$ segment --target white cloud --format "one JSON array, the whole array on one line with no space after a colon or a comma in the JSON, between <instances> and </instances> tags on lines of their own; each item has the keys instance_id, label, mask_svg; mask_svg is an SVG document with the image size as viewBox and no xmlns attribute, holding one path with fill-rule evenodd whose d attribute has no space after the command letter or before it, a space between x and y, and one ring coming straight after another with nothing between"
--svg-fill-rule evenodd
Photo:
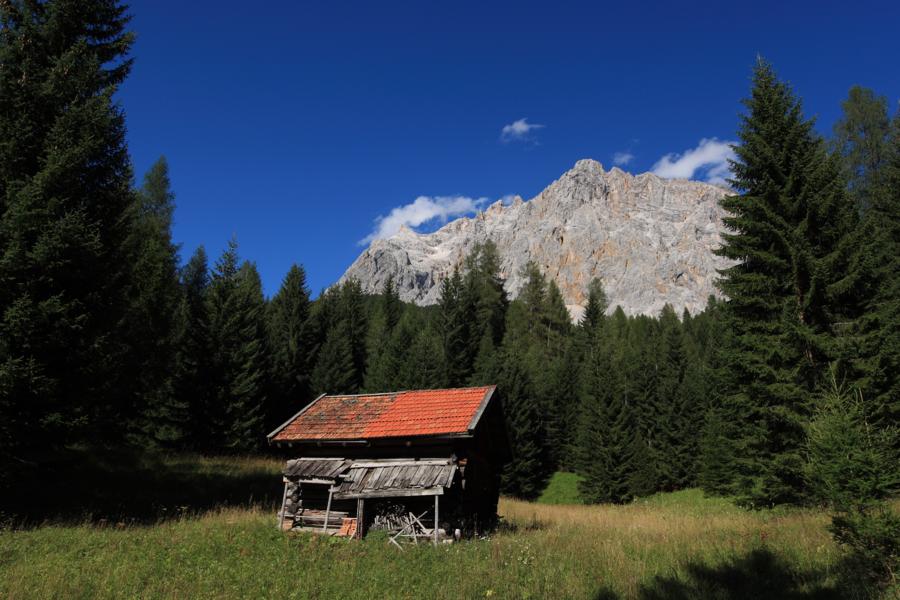
<instances>
[{"instance_id":1,"label":"white cloud","mask_svg":"<svg viewBox=\"0 0 900 600\"><path fill-rule=\"evenodd\" d=\"M613 156L613 164L617 166L624 166L631 162L635 157L630 151L623 151L621 152L616 152Z\"/></svg>"},{"instance_id":2,"label":"white cloud","mask_svg":"<svg viewBox=\"0 0 900 600\"><path fill-rule=\"evenodd\" d=\"M715 138L708 139L703 138L696 148L690 149L681 154L671 153L664 156L653 166L652 172L660 177L669 178L681 178L686 179L701 178L710 183L725 184L730 172L728 160L735 157L731 146L737 142L721 141Z\"/></svg>"},{"instance_id":3,"label":"white cloud","mask_svg":"<svg viewBox=\"0 0 900 600\"><path fill-rule=\"evenodd\" d=\"M449 219L478 211L487 203L487 198L474 199L466 196L419 196L411 203L393 208L388 215L378 216L375 220L375 229L358 243L365 246L374 240L387 238L398 232L402 226L416 227L434 220L445 222Z\"/></svg>"},{"instance_id":4,"label":"white cloud","mask_svg":"<svg viewBox=\"0 0 900 600\"><path fill-rule=\"evenodd\" d=\"M502 128L500 138L502 142L519 141L523 141L529 139L529 134L534 130L546 127L542 124L528 123L527 117L514 121L513 123L506 125Z\"/></svg>"}]
</instances>

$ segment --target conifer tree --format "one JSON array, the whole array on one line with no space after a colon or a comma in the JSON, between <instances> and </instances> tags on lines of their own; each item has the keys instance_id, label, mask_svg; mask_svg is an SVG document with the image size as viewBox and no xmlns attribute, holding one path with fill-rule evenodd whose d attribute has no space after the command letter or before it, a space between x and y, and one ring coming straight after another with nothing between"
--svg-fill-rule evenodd
<instances>
[{"instance_id":1,"label":"conifer tree","mask_svg":"<svg viewBox=\"0 0 900 600\"><path fill-rule=\"evenodd\" d=\"M212 441L216 438L212 426L214 421L220 413L214 410L210 388L212 373L210 358L213 350L210 335L206 299L209 283L207 255L201 245L181 271L180 280L181 296L175 319L173 382L173 401L178 408L183 407L188 412L182 432L182 446L198 451L214 450Z\"/></svg>"},{"instance_id":2,"label":"conifer tree","mask_svg":"<svg viewBox=\"0 0 900 600\"><path fill-rule=\"evenodd\" d=\"M506 494L525 499L535 498L543 488L548 474L545 459L544 433L541 424L540 416L528 369L522 364L521 358L514 353L509 353L504 356L503 367L497 387L502 391L504 406L508 427L512 457L504 469L501 480L501 489Z\"/></svg>"},{"instance_id":3,"label":"conifer tree","mask_svg":"<svg viewBox=\"0 0 900 600\"><path fill-rule=\"evenodd\" d=\"M879 152L881 162L871 161L872 167L865 171L865 199L868 209L849 245L848 262L844 270L846 274L838 287L847 292L842 313L842 372L864 396L873 418L891 423L900 419L900 171L900 111L893 119L890 135ZM882 131L877 127L865 128L852 142L844 144L843 149L851 156L872 154L871 147L880 148ZM860 191L852 189L855 197L860 198ZM868 140L869 135L880 139Z\"/></svg>"},{"instance_id":4,"label":"conifer tree","mask_svg":"<svg viewBox=\"0 0 900 600\"><path fill-rule=\"evenodd\" d=\"M636 467L632 458L635 438L634 419L627 397L621 393L621 386L612 359L613 349L609 339L599 343L594 352L594 360L586 365L582 403L582 413L579 420L578 440L579 454L579 472L585 477L579 488L586 501L621 503L631 500L633 483L631 479Z\"/></svg>"},{"instance_id":5,"label":"conifer tree","mask_svg":"<svg viewBox=\"0 0 900 600\"><path fill-rule=\"evenodd\" d=\"M384 317L387 332L392 332L400 320L402 315L402 303L394 281L393 276L389 276L385 284L383 289L380 303L381 307L381 311Z\"/></svg>"},{"instance_id":6,"label":"conifer tree","mask_svg":"<svg viewBox=\"0 0 900 600\"><path fill-rule=\"evenodd\" d=\"M678 488L687 477L688 465L684 464L685 455L680 449L690 441L683 438L688 432L688 422L693 415L687 414L689 398L685 397L687 390L683 386L685 375L687 356L682 326L671 306L666 304L660 316L659 365L659 372L656 397L658 404L654 415L655 429L658 433L654 450L659 476L658 485L660 489L670 491Z\"/></svg>"},{"instance_id":7,"label":"conifer tree","mask_svg":"<svg viewBox=\"0 0 900 600\"><path fill-rule=\"evenodd\" d=\"M475 246L466 258L465 265L466 272L463 283L463 295L471 306L473 323L473 327L468 340L473 357L482 337L486 334L490 335L495 346L499 346L503 338L508 300L504 287L504 282L500 275L500 261L497 249L493 242L486 241Z\"/></svg>"},{"instance_id":8,"label":"conifer tree","mask_svg":"<svg viewBox=\"0 0 900 600\"><path fill-rule=\"evenodd\" d=\"M343 324L353 359L353 369L352 388L355 393L363 388L367 357L367 349L366 340L368 332L368 313L361 287L358 281L354 279L349 279L340 286L337 319Z\"/></svg>"},{"instance_id":9,"label":"conifer tree","mask_svg":"<svg viewBox=\"0 0 900 600\"><path fill-rule=\"evenodd\" d=\"M177 275L178 249L171 239L171 229L174 206L166 159L162 156L145 175L143 186L138 192L128 244L132 255L132 284L129 292L130 302L127 318L128 335L134 346L134 356L131 376L139 386L140 413L131 429L140 435L142 441L172 447L181 445L185 431L187 412L183 399L174 396L172 378L174 350L174 320L180 298Z\"/></svg>"},{"instance_id":10,"label":"conifer tree","mask_svg":"<svg viewBox=\"0 0 900 600\"><path fill-rule=\"evenodd\" d=\"M847 99L842 103L843 117L835 123L832 146L840 157L848 182L850 192L862 213L872 204L872 198L881 184L879 180L889 154L890 120L887 107L887 98L883 96L876 96L872 90L854 85L849 91Z\"/></svg>"},{"instance_id":11,"label":"conifer tree","mask_svg":"<svg viewBox=\"0 0 900 600\"><path fill-rule=\"evenodd\" d=\"M222 256L216 263L207 297L214 381L210 382L213 390L212 407L217 414L209 416L218 427L214 432L213 445L221 450L250 451L261 446L265 433L265 375L268 369L266 357L265 306L259 276L253 264L245 263L239 267L236 241L232 238Z\"/></svg>"},{"instance_id":12,"label":"conifer tree","mask_svg":"<svg viewBox=\"0 0 900 600\"><path fill-rule=\"evenodd\" d=\"M470 336L470 307L464 294L462 278L458 270L454 269L452 275L444 279L441 285L441 296L439 302L439 327L444 363L444 380L446 384L453 387L463 385L471 377Z\"/></svg>"},{"instance_id":13,"label":"conifer tree","mask_svg":"<svg viewBox=\"0 0 900 600\"><path fill-rule=\"evenodd\" d=\"M248 452L261 448L266 432L266 421L272 421L268 414L269 405L266 396L266 376L270 372L265 319L266 305L259 274L254 263L244 261L238 273L236 291L236 315L240 338L232 356L234 371L231 381L231 401L228 407L229 420L227 434L229 450Z\"/></svg>"},{"instance_id":14,"label":"conifer tree","mask_svg":"<svg viewBox=\"0 0 900 600\"><path fill-rule=\"evenodd\" d=\"M311 400L311 353L313 348L312 329L310 321L310 293L306 283L306 273L302 266L292 265L282 282L281 288L270 302L268 312L268 336L271 355L271 405L267 428L276 426L291 414Z\"/></svg>"},{"instance_id":15,"label":"conifer tree","mask_svg":"<svg viewBox=\"0 0 900 600\"><path fill-rule=\"evenodd\" d=\"M379 339L378 350L370 364L366 374L366 390L373 392L380 392L404 389L409 386L405 379L412 374L408 367L412 367L419 358L410 354L410 350L415 334L409 319L402 319L385 336Z\"/></svg>"},{"instance_id":16,"label":"conifer tree","mask_svg":"<svg viewBox=\"0 0 900 600\"><path fill-rule=\"evenodd\" d=\"M579 324L582 329L588 332L593 332L602 326L609 305L607 297L600 279L592 279L588 287L588 296L586 306L581 320Z\"/></svg>"},{"instance_id":17,"label":"conifer tree","mask_svg":"<svg viewBox=\"0 0 900 600\"><path fill-rule=\"evenodd\" d=\"M408 359L403 366L403 387L407 389L447 388L444 378L444 363L440 341L440 337L430 319L425 319L424 323L411 322L410 326L415 333L413 340L409 348ZM491 378L492 383L495 378Z\"/></svg>"},{"instance_id":18,"label":"conifer tree","mask_svg":"<svg viewBox=\"0 0 900 600\"><path fill-rule=\"evenodd\" d=\"M377 302L373 316L369 323L367 361L364 388L369 391L376 392L396 389L403 377L399 371L407 359L406 355L413 334L405 331L399 336L393 336L402 315L402 304L393 282L393 277L389 276L382 293ZM408 338L403 341L398 338Z\"/></svg>"},{"instance_id":19,"label":"conifer tree","mask_svg":"<svg viewBox=\"0 0 900 600\"><path fill-rule=\"evenodd\" d=\"M57 0L50 2L0 2L0 274L0 460L13 456L25 461L35 447L58 447L74 442L120 441L124 426L135 418L140 389L127 370L135 357L124 326L131 280L127 240L131 213L136 201L131 185L132 173L126 146L124 114L113 98L130 71L129 51L133 41L124 7L113 0Z\"/></svg>"},{"instance_id":20,"label":"conifer tree","mask_svg":"<svg viewBox=\"0 0 900 600\"><path fill-rule=\"evenodd\" d=\"M312 382L315 393L328 393L332 394L357 393L355 367L353 361L353 355L346 324L342 322L327 331L327 336L319 352L317 361L312 373Z\"/></svg>"},{"instance_id":21,"label":"conifer tree","mask_svg":"<svg viewBox=\"0 0 900 600\"><path fill-rule=\"evenodd\" d=\"M839 279L835 259L855 223L855 210L846 195L838 164L825 153L824 142L814 134L811 122L804 120L800 104L786 84L779 82L770 66L761 60L755 69L752 93L740 128L741 145L735 147L734 185L741 195L726 197L721 204L730 214L720 255L740 262L724 271L719 286L729 299L725 306L726 326L733 330L735 343L726 350L725 364L733 373L733 386L727 397L728 420L740 420L744 453L733 467L739 491L747 502L760 505L802 501L805 492L802 478L804 427L808 414L807 397L815 386L824 365L835 352L832 315L838 311L828 295L829 286Z\"/></svg>"}]
</instances>

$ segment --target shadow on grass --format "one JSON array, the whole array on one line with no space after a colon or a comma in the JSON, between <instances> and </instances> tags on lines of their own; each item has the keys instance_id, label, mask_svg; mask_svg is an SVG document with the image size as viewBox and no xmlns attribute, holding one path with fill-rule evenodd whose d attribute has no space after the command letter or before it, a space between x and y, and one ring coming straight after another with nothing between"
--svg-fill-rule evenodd
<instances>
[{"instance_id":1,"label":"shadow on grass","mask_svg":"<svg viewBox=\"0 0 900 600\"><path fill-rule=\"evenodd\" d=\"M107 522L111 524L147 524L222 507L258 505L275 510L281 500L282 484L278 471L264 461L206 458L194 455L168 456L140 456L75 450L33 468L19 472L13 485L0 493L0 516L9 526L26 527L49 521L58 523Z\"/></svg>"},{"instance_id":2,"label":"shadow on grass","mask_svg":"<svg viewBox=\"0 0 900 600\"><path fill-rule=\"evenodd\" d=\"M652 582L642 585L637 596L641 600L683 600L706 599L739 600L775 599L796 600L839 600L845 598L864 598L869 597L864 590L842 585L839 589L835 582L829 580L823 571L801 571L767 549L756 549L744 556L723 564L714 566L696 562L687 564L680 576L656 577ZM615 600L620 597L608 589L602 589L595 595L595 600Z\"/></svg>"}]
</instances>

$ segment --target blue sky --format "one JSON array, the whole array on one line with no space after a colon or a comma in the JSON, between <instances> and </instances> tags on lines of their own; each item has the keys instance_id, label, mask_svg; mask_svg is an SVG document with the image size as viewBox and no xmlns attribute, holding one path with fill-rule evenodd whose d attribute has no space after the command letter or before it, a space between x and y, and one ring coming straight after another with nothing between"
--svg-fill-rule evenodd
<instances>
[{"instance_id":1,"label":"blue sky","mask_svg":"<svg viewBox=\"0 0 900 600\"><path fill-rule=\"evenodd\" d=\"M314 293L335 281L362 250L361 241L436 214L419 229L429 229L463 210L516 193L530 199L581 158L594 158L610 169L617 155L624 169L716 178L726 142L733 139L755 56L762 53L802 96L807 114L817 116L819 129L828 133L851 84L865 85L888 97L893 107L900 98L900 3L838 2L546 2L264 2L136 0L131 3L135 66L118 96L127 114L129 144L138 180L161 153L168 157L177 204L174 232L185 259L202 243L213 258L235 234L243 257L256 261L268 295L274 294L292 262L304 264Z\"/></svg>"}]
</instances>

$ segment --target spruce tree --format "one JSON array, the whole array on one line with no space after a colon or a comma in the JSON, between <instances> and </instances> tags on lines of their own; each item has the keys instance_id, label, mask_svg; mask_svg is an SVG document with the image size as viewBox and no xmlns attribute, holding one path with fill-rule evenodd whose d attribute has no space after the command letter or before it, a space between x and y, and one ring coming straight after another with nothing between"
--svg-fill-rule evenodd
<instances>
[{"instance_id":1,"label":"spruce tree","mask_svg":"<svg viewBox=\"0 0 900 600\"><path fill-rule=\"evenodd\" d=\"M218 412L214 408L210 391L210 384L213 373L210 359L213 353L210 337L206 298L209 285L209 276L207 256L201 245L181 271L180 280L181 296L175 319L173 379L173 399L176 407L186 407L187 415L182 446L197 451L212 451L215 434L213 424Z\"/></svg>"},{"instance_id":2,"label":"spruce tree","mask_svg":"<svg viewBox=\"0 0 900 600\"><path fill-rule=\"evenodd\" d=\"M269 409L266 394L266 377L270 371L265 319L266 305L259 274L254 263L244 261L237 275L235 314L239 337L232 356L233 371L230 388L231 396L227 411L228 417L227 437L229 450L247 452L260 448L267 432L266 421L274 422L268 413Z\"/></svg>"},{"instance_id":3,"label":"spruce tree","mask_svg":"<svg viewBox=\"0 0 900 600\"><path fill-rule=\"evenodd\" d=\"M441 286L441 296L439 302L439 326L444 364L444 381L451 387L463 385L468 381L471 375L472 359L469 353L471 336L470 327L471 312L463 291L462 276L455 268L452 275L443 280Z\"/></svg>"},{"instance_id":4,"label":"spruce tree","mask_svg":"<svg viewBox=\"0 0 900 600\"><path fill-rule=\"evenodd\" d=\"M353 352L349 341L348 326L342 322L327 331L327 336L321 347L312 375L313 388L316 394L326 393L333 394L350 394L358 392L355 366L353 360Z\"/></svg>"},{"instance_id":5,"label":"spruce tree","mask_svg":"<svg viewBox=\"0 0 900 600\"><path fill-rule=\"evenodd\" d=\"M738 263L723 271L719 286L728 299L725 308L726 326L734 331L734 343L726 350L725 365L733 374L733 385L726 400L729 414L724 418L741 423L743 452L733 468L743 500L756 505L798 502L806 496L802 477L804 432L803 427L808 417L808 398L829 358L835 353L832 314L839 312L828 296L829 286L839 279L835 259L855 223L855 209L848 200L836 161L826 154L824 142L814 133L812 122L804 120L800 104L786 84L778 81L771 67L761 60L754 71L753 88L740 129L741 144L735 147L734 186L741 194L727 197L721 203L730 215L724 219L727 228L719 254Z\"/></svg>"},{"instance_id":6,"label":"spruce tree","mask_svg":"<svg viewBox=\"0 0 900 600\"><path fill-rule=\"evenodd\" d=\"M522 364L521 357L514 353L509 353L504 356L503 368L498 383L498 389L501 390L510 441L512 457L504 468L501 479L501 490L506 494L525 499L534 499L542 491L549 473L545 462L546 452L543 428L528 369Z\"/></svg>"},{"instance_id":7,"label":"spruce tree","mask_svg":"<svg viewBox=\"0 0 900 600\"><path fill-rule=\"evenodd\" d=\"M395 390L401 378L399 370L406 358L412 336L403 331L403 337L409 337L404 341L396 340L394 334L402 315L402 305L391 275L385 283L383 291L376 304L375 310L369 323L367 345L367 364L363 389L373 392Z\"/></svg>"},{"instance_id":8,"label":"spruce tree","mask_svg":"<svg viewBox=\"0 0 900 600\"><path fill-rule=\"evenodd\" d=\"M410 325L415 334L408 353L409 358L403 366L403 387L410 389L442 388L447 387L444 377L444 363L439 335L435 326L430 319L423 319L425 323L416 323L411 321ZM489 381L494 384L495 379L491 377Z\"/></svg>"},{"instance_id":9,"label":"spruce tree","mask_svg":"<svg viewBox=\"0 0 900 600\"><path fill-rule=\"evenodd\" d=\"M900 112L893 119L890 135L885 144L883 159L877 168L866 172L868 209L849 246L845 277L836 288L846 292L841 328L843 373L863 395L874 419L892 424L900 418ZM851 155L865 153L867 147L878 146L880 142L861 137L845 147ZM865 132L879 138L882 132L877 128ZM862 149L854 149L854 144L861 145Z\"/></svg>"},{"instance_id":10,"label":"spruce tree","mask_svg":"<svg viewBox=\"0 0 900 600\"><path fill-rule=\"evenodd\" d=\"M503 338L508 300L500 273L500 258L495 244L489 241L475 245L465 261L465 275L463 283L463 296L470 305L473 312L470 316L474 323L468 341L472 356L474 356L482 337L486 334L490 335L495 346L499 346Z\"/></svg>"},{"instance_id":11,"label":"spruce tree","mask_svg":"<svg viewBox=\"0 0 900 600\"><path fill-rule=\"evenodd\" d=\"M133 41L124 7L113 0L57 0L50 2L0 2L0 274L0 460L12 456L25 461L36 447L57 448L73 442L120 441L124 428L137 414L140 384L129 377L128 365L135 359L125 326L131 277L127 241L135 196L131 186L132 172L126 146L124 113L113 98L130 71L131 61L127 56Z\"/></svg>"},{"instance_id":12,"label":"spruce tree","mask_svg":"<svg viewBox=\"0 0 900 600\"><path fill-rule=\"evenodd\" d=\"M178 247L172 242L171 231L174 200L165 157L161 157L145 175L143 186L138 191L128 244L132 257L132 284L129 291L130 302L126 327L135 349L131 376L139 386L139 399L141 411L131 429L140 435L142 441L170 447L180 447L186 432L187 412L184 400L174 395L172 376L173 371L175 318L180 300L177 271Z\"/></svg>"},{"instance_id":13,"label":"spruce tree","mask_svg":"<svg viewBox=\"0 0 900 600\"><path fill-rule=\"evenodd\" d=\"M634 418L627 396L621 393L620 373L616 373L612 358L614 350L610 338L599 342L592 356L596 358L586 365L578 433L578 471L585 477L579 487L584 498L590 502L606 502L619 503L626 502L632 498L632 476L636 467L632 457L635 441Z\"/></svg>"},{"instance_id":14,"label":"spruce tree","mask_svg":"<svg viewBox=\"0 0 900 600\"><path fill-rule=\"evenodd\" d=\"M854 85L850 90L847 98L842 104L843 117L834 124L833 148L840 157L848 182L849 189L861 212L865 212L873 201L872 196L881 184L879 180L889 154L890 119L888 113L887 98L883 96L876 96L872 90Z\"/></svg>"},{"instance_id":15,"label":"spruce tree","mask_svg":"<svg viewBox=\"0 0 900 600\"><path fill-rule=\"evenodd\" d=\"M352 390L356 392L363 388L367 357L367 349L366 340L368 332L368 312L360 284L354 279L349 279L340 286L339 293L337 319L343 326L353 359L353 367Z\"/></svg>"},{"instance_id":16,"label":"spruce tree","mask_svg":"<svg viewBox=\"0 0 900 600\"><path fill-rule=\"evenodd\" d=\"M380 308L384 318L387 332L392 332L400 320L403 312L403 305L394 281L393 276L389 276L384 285L380 302Z\"/></svg>"},{"instance_id":17,"label":"spruce tree","mask_svg":"<svg viewBox=\"0 0 900 600\"><path fill-rule=\"evenodd\" d=\"M692 466L686 463L687 455L681 450L691 441L682 437L689 433L688 424L693 415L688 413L690 399L686 397L688 391L684 386L687 356L682 326L671 306L666 304L660 316L659 363L659 372L656 397L658 404L655 416L657 436L655 451L659 475L658 485L661 490L670 491L679 488L687 478Z\"/></svg>"},{"instance_id":18,"label":"spruce tree","mask_svg":"<svg viewBox=\"0 0 900 600\"><path fill-rule=\"evenodd\" d=\"M271 394L268 427L276 426L311 400L311 354L314 344L312 327L310 321L310 293L306 283L306 273L302 266L292 265L282 282L281 288L268 305L268 336L271 355Z\"/></svg>"},{"instance_id":19,"label":"spruce tree","mask_svg":"<svg viewBox=\"0 0 900 600\"><path fill-rule=\"evenodd\" d=\"M210 382L213 394L212 403L214 414L208 415L216 428L212 442L215 448L233 451L250 451L260 447L265 434L265 376L268 370L265 328L265 305L258 273L250 262L238 267L237 242L232 238L221 258L217 261L207 296L207 308L212 348L212 367L214 380Z\"/></svg>"}]
</instances>

